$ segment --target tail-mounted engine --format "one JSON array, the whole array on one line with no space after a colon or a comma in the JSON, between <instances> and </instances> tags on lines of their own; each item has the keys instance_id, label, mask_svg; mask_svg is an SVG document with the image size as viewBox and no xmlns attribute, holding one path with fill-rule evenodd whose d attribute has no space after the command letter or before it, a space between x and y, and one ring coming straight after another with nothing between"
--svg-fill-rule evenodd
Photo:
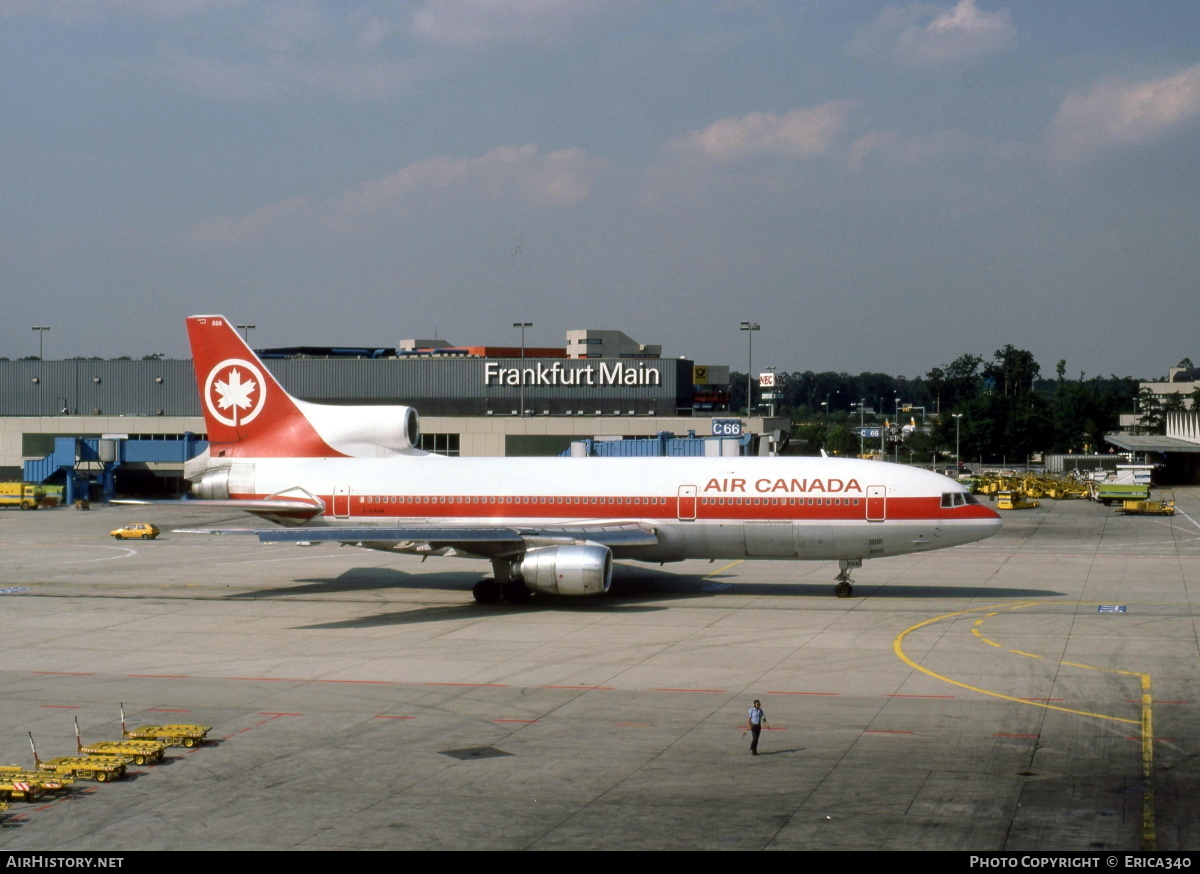
<instances>
[{"instance_id":1,"label":"tail-mounted engine","mask_svg":"<svg viewBox=\"0 0 1200 874\"><path fill-rule=\"evenodd\" d=\"M405 406L339 406L296 401L297 405L323 440L336 451L351 457L383 457L410 452L420 445L420 426L418 414L414 408Z\"/></svg>"}]
</instances>

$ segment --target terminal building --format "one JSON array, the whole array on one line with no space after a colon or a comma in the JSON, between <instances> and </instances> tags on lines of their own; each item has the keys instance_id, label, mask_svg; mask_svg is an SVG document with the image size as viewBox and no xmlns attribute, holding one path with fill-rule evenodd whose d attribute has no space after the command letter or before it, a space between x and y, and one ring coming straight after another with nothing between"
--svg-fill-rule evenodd
<instances>
[{"instance_id":1,"label":"terminal building","mask_svg":"<svg viewBox=\"0 0 1200 874\"><path fill-rule=\"evenodd\" d=\"M737 454L770 454L786 440L789 424L785 418L732 416L729 411L729 367L698 365L686 358L662 358L660 346L639 344L618 330L572 330L563 347L455 346L443 340L403 340L395 348L301 347L256 350L288 393L314 403L414 406L421 418L421 449L451 456L550 456L580 451L580 447L669 434L694 439L733 434L739 437ZM0 481L38 481L71 475L107 483L107 492L125 495L171 495L184 493L183 461L205 448L205 429L191 360L159 359L125 360L77 359L52 361L0 361Z\"/></svg>"}]
</instances>

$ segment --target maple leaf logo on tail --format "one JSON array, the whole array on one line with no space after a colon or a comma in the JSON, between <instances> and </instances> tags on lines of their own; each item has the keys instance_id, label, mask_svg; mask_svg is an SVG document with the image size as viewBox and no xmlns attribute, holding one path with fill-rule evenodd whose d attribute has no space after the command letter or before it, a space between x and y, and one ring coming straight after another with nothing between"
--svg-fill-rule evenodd
<instances>
[{"instance_id":1,"label":"maple leaf logo on tail","mask_svg":"<svg viewBox=\"0 0 1200 874\"><path fill-rule=\"evenodd\" d=\"M236 423L239 410L250 409L253 405L250 396L256 390L256 384L253 380L241 381L241 373L235 368L230 371L228 383L218 379L214 384L214 388L220 396L218 407L222 409L233 408L233 417Z\"/></svg>"},{"instance_id":2,"label":"maple leaf logo on tail","mask_svg":"<svg viewBox=\"0 0 1200 874\"><path fill-rule=\"evenodd\" d=\"M243 359L228 359L213 367L206 380L204 399L209 412L220 422L233 427L253 421L263 409L266 396L266 381L256 365Z\"/></svg>"}]
</instances>

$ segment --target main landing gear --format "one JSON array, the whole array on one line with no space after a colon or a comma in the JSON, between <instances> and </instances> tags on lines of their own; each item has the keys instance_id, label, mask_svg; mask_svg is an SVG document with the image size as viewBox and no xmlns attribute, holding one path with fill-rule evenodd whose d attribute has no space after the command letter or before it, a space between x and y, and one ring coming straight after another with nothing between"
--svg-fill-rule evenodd
<instances>
[{"instance_id":1,"label":"main landing gear","mask_svg":"<svg viewBox=\"0 0 1200 874\"><path fill-rule=\"evenodd\" d=\"M528 603L533 594L520 579L512 579L503 583L499 583L493 578L488 577L481 580L474 585L472 595L477 602L487 604L497 603L503 600L513 604L521 604Z\"/></svg>"},{"instance_id":2,"label":"main landing gear","mask_svg":"<svg viewBox=\"0 0 1200 874\"><path fill-rule=\"evenodd\" d=\"M839 598L848 598L852 596L853 592L853 581L850 576L850 570L853 568L860 568L862 565L862 559L853 559L851 560L839 560L839 572L835 578L836 582L834 593Z\"/></svg>"}]
</instances>

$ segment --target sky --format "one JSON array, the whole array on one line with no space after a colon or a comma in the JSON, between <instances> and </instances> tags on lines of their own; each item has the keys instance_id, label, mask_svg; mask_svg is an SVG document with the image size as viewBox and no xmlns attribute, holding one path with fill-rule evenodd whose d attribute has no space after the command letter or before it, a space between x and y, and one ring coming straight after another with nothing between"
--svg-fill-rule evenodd
<instances>
[{"instance_id":1,"label":"sky","mask_svg":"<svg viewBox=\"0 0 1200 874\"><path fill-rule=\"evenodd\" d=\"M988 357L1007 343L1032 352L1047 377L1064 358L1067 375L1159 377L1186 355L1200 362L1200 4L1193 0L1013 2L974 0L899 3L781 0L0 0L0 356L37 355L40 324L47 357L188 356L183 317L215 313L254 327L251 345L396 345L401 339L437 337L462 345L517 345L522 321L529 346L562 346L569 328L618 329L671 355L743 371L759 370L872 371L914 377L967 353Z\"/></svg>"}]
</instances>

